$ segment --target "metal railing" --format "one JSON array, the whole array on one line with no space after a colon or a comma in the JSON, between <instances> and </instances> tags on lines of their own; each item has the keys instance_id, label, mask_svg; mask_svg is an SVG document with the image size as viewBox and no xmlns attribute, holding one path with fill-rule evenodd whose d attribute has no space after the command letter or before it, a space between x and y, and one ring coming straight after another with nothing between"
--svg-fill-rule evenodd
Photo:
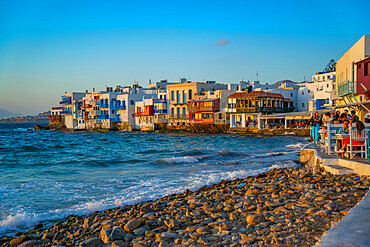
<instances>
[{"instance_id":1,"label":"metal railing","mask_svg":"<svg viewBox=\"0 0 370 247\"><path fill-rule=\"evenodd\" d=\"M347 81L347 82L340 84L338 82L338 96L342 97L343 96L351 94L356 94L356 82L351 81Z\"/></svg>"},{"instance_id":2,"label":"metal railing","mask_svg":"<svg viewBox=\"0 0 370 247\"><path fill-rule=\"evenodd\" d=\"M154 113L159 114L167 114L167 109L156 109L155 108Z\"/></svg>"},{"instance_id":3,"label":"metal railing","mask_svg":"<svg viewBox=\"0 0 370 247\"><path fill-rule=\"evenodd\" d=\"M215 124L230 124L230 120L228 119L216 119L214 120Z\"/></svg>"},{"instance_id":4,"label":"metal railing","mask_svg":"<svg viewBox=\"0 0 370 247\"><path fill-rule=\"evenodd\" d=\"M126 110L126 106L124 105L113 105L111 108L115 110Z\"/></svg>"},{"instance_id":5,"label":"metal railing","mask_svg":"<svg viewBox=\"0 0 370 247\"><path fill-rule=\"evenodd\" d=\"M109 104L104 104L106 103L103 104L99 104L99 108L109 108Z\"/></svg>"},{"instance_id":6,"label":"metal railing","mask_svg":"<svg viewBox=\"0 0 370 247\"><path fill-rule=\"evenodd\" d=\"M188 117L188 115L186 114L171 114L170 113L169 118L176 119L187 119Z\"/></svg>"},{"instance_id":7,"label":"metal railing","mask_svg":"<svg viewBox=\"0 0 370 247\"><path fill-rule=\"evenodd\" d=\"M236 113L260 113L258 112L265 113L279 113L290 112L294 111L294 107L247 107L243 108L236 108Z\"/></svg>"},{"instance_id":8,"label":"metal railing","mask_svg":"<svg viewBox=\"0 0 370 247\"><path fill-rule=\"evenodd\" d=\"M100 119L109 119L109 115L107 114L102 114L97 116L99 120Z\"/></svg>"},{"instance_id":9,"label":"metal railing","mask_svg":"<svg viewBox=\"0 0 370 247\"><path fill-rule=\"evenodd\" d=\"M70 110L64 110L60 112L60 115L72 115L72 111Z\"/></svg>"}]
</instances>

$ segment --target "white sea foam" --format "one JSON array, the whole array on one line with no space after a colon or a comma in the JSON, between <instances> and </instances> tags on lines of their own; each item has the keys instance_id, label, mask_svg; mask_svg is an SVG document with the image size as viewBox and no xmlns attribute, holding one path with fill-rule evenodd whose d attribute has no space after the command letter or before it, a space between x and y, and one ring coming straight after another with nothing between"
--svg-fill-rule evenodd
<instances>
[{"instance_id":1,"label":"white sea foam","mask_svg":"<svg viewBox=\"0 0 370 247\"><path fill-rule=\"evenodd\" d=\"M156 161L159 162L160 162L172 164L189 163L195 163L199 161L199 159L195 157L187 156L183 156L185 157L175 157L160 159Z\"/></svg>"}]
</instances>

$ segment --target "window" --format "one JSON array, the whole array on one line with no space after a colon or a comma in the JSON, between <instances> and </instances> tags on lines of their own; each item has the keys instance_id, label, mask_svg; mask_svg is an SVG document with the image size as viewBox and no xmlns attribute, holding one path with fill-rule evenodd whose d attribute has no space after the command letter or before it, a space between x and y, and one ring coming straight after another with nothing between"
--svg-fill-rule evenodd
<instances>
[{"instance_id":1,"label":"window","mask_svg":"<svg viewBox=\"0 0 370 247\"><path fill-rule=\"evenodd\" d=\"M134 100L130 100L130 105L134 105Z\"/></svg>"},{"instance_id":2,"label":"window","mask_svg":"<svg viewBox=\"0 0 370 247\"><path fill-rule=\"evenodd\" d=\"M171 108L171 114L175 115L174 114L174 108Z\"/></svg>"},{"instance_id":3,"label":"window","mask_svg":"<svg viewBox=\"0 0 370 247\"><path fill-rule=\"evenodd\" d=\"M186 108L184 106L183 111L184 116L186 113Z\"/></svg>"},{"instance_id":4,"label":"window","mask_svg":"<svg viewBox=\"0 0 370 247\"><path fill-rule=\"evenodd\" d=\"M329 88L329 84L327 84L327 88Z\"/></svg>"},{"instance_id":5,"label":"window","mask_svg":"<svg viewBox=\"0 0 370 247\"><path fill-rule=\"evenodd\" d=\"M190 95L188 97L190 101L192 98L192 90L189 90L188 94Z\"/></svg>"},{"instance_id":6,"label":"window","mask_svg":"<svg viewBox=\"0 0 370 247\"><path fill-rule=\"evenodd\" d=\"M302 95L304 95L304 92L302 90Z\"/></svg>"},{"instance_id":7,"label":"window","mask_svg":"<svg viewBox=\"0 0 370 247\"><path fill-rule=\"evenodd\" d=\"M186 103L186 91L183 91L182 94L183 99L183 103Z\"/></svg>"},{"instance_id":8,"label":"window","mask_svg":"<svg viewBox=\"0 0 370 247\"><path fill-rule=\"evenodd\" d=\"M306 107L305 106L304 102L303 104L302 102L302 108Z\"/></svg>"},{"instance_id":9,"label":"window","mask_svg":"<svg viewBox=\"0 0 370 247\"><path fill-rule=\"evenodd\" d=\"M364 70L364 76L366 76L370 74L370 62L366 62L368 63L365 63Z\"/></svg>"},{"instance_id":10,"label":"window","mask_svg":"<svg viewBox=\"0 0 370 247\"><path fill-rule=\"evenodd\" d=\"M114 110L112 110L111 113L114 114Z\"/></svg>"},{"instance_id":11,"label":"window","mask_svg":"<svg viewBox=\"0 0 370 247\"><path fill-rule=\"evenodd\" d=\"M290 97L293 97L293 93L289 94L292 96Z\"/></svg>"},{"instance_id":12,"label":"window","mask_svg":"<svg viewBox=\"0 0 370 247\"><path fill-rule=\"evenodd\" d=\"M174 102L175 98L174 93L176 92L172 91L171 92L171 100L173 100Z\"/></svg>"}]
</instances>

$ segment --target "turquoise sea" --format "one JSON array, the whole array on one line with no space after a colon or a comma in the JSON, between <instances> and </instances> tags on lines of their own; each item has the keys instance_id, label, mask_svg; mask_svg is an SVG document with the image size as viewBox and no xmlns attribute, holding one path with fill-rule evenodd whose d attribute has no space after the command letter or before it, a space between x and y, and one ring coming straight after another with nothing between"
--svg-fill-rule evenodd
<instances>
[{"instance_id":1,"label":"turquoise sea","mask_svg":"<svg viewBox=\"0 0 370 247\"><path fill-rule=\"evenodd\" d=\"M163 196L182 192L187 189L195 190L205 185L217 183L223 179L233 179L246 177L274 168L295 166L294 160L299 160L299 149L308 143L307 138L292 136L255 137L236 134L149 133L121 131L111 132L82 132L36 131L31 130L35 124L0 124L0 235L11 235L16 232L29 229L39 223L47 225L53 221L60 220L72 214L86 215L101 210L158 198Z\"/></svg>"}]
</instances>

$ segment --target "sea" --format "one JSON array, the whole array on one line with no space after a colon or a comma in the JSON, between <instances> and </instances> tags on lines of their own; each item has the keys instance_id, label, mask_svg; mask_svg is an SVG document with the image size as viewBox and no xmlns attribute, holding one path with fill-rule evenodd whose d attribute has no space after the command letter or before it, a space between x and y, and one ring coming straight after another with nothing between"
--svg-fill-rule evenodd
<instances>
[{"instance_id":1,"label":"sea","mask_svg":"<svg viewBox=\"0 0 370 247\"><path fill-rule=\"evenodd\" d=\"M31 229L37 224L49 225L56 221L61 221L71 214L86 215L103 210L155 199L176 193L180 193L188 189L194 191L205 185L210 185L225 180L248 177L274 168L293 167L297 165L301 148L310 142L307 138L293 135L279 136L252 136L236 134L162 133L148 133L125 131L93 132L33 131L34 124L0 124L0 236L8 236L20 231Z\"/></svg>"}]
</instances>

